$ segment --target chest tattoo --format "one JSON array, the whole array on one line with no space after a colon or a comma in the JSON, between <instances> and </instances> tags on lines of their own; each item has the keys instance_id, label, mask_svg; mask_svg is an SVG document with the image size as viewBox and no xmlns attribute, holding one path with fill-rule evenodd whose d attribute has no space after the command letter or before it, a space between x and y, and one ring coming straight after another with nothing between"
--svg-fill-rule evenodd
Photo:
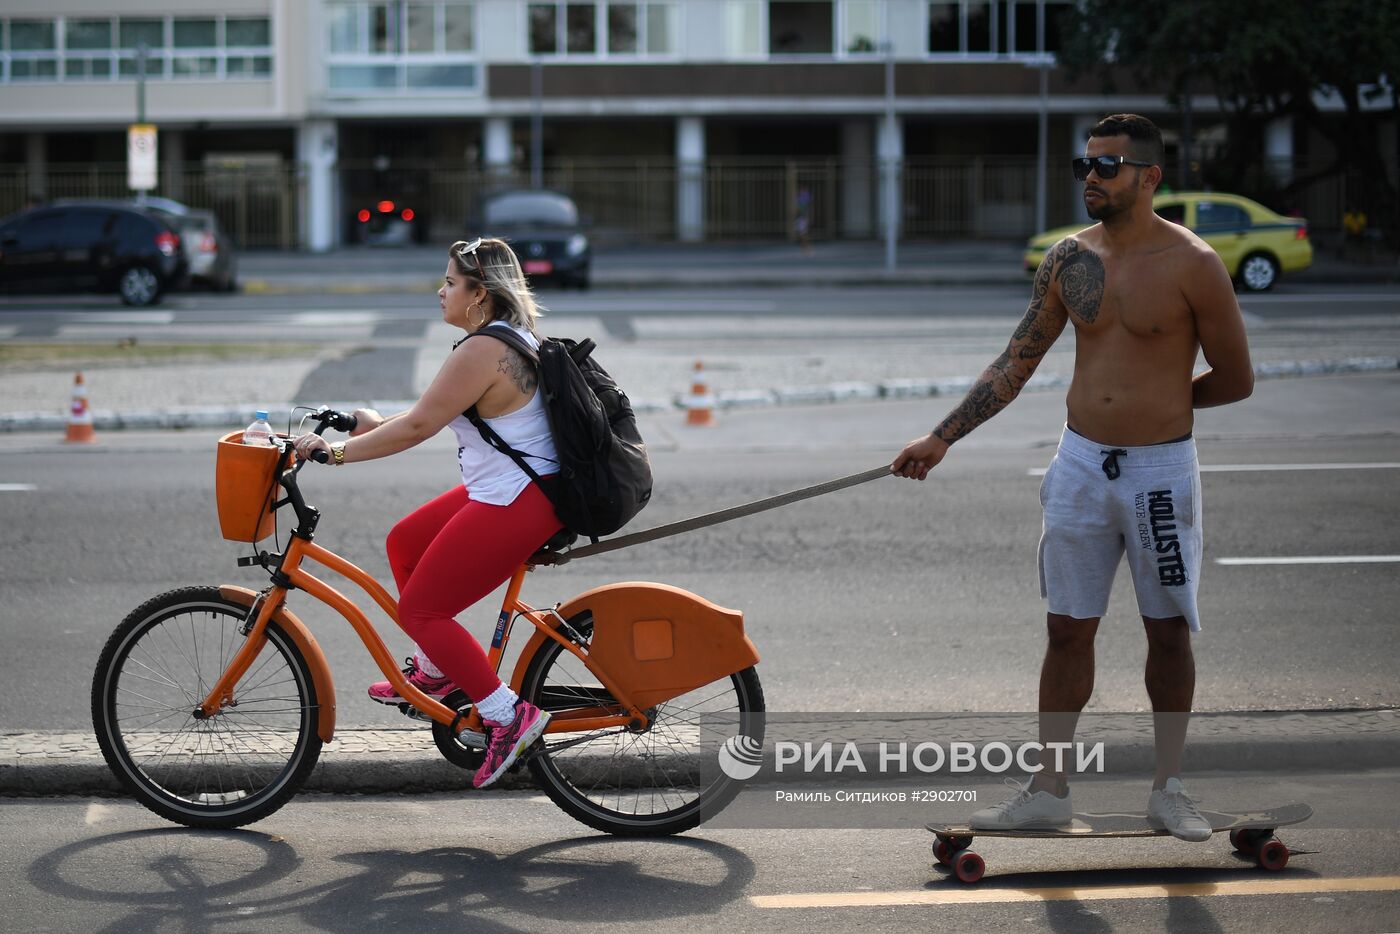
<instances>
[{"instance_id":1,"label":"chest tattoo","mask_svg":"<svg viewBox=\"0 0 1400 934\"><path fill-rule=\"evenodd\" d=\"M1076 243L1061 264L1056 276L1065 306L1080 319L1088 323L1093 323L1097 316L1104 293L1105 273L1103 262L1097 254L1091 251L1078 249Z\"/></svg>"}]
</instances>

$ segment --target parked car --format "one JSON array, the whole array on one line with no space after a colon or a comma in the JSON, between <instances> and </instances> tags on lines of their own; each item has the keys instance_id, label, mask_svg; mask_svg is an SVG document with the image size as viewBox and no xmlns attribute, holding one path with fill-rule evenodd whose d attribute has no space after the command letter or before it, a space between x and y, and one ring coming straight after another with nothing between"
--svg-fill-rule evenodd
<instances>
[{"instance_id":1,"label":"parked car","mask_svg":"<svg viewBox=\"0 0 1400 934\"><path fill-rule=\"evenodd\" d=\"M351 208L348 242L370 246L402 246L425 242L427 231L426 219L422 211L400 198L383 197L375 199L367 199Z\"/></svg>"},{"instance_id":2,"label":"parked car","mask_svg":"<svg viewBox=\"0 0 1400 934\"><path fill-rule=\"evenodd\" d=\"M235 291L237 287L237 256L231 241L219 224L216 215L211 211L189 208L184 214L173 216L172 224L180 234L182 247L188 264L190 282L194 285L226 292Z\"/></svg>"},{"instance_id":3,"label":"parked car","mask_svg":"<svg viewBox=\"0 0 1400 934\"><path fill-rule=\"evenodd\" d=\"M1306 220L1278 214L1256 202L1238 195L1210 192L1175 192L1157 195L1153 202L1154 211L1160 216L1191 229L1219 254L1231 277L1244 289L1257 292L1271 289L1281 274L1304 270L1312 264L1313 256ZM1062 227L1039 234L1030 239L1024 258L1027 271L1034 273L1048 249L1061 239L1086 228L1081 224Z\"/></svg>"},{"instance_id":4,"label":"parked car","mask_svg":"<svg viewBox=\"0 0 1400 934\"><path fill-rule=\"evenodd\" d=\"M70 201L25 211L0 219L0 290L12 293L88 291L116 292L125 304L143 306L158 303L168 289L182 282L189 267L181 248L181 238L167 214L122 202Z\"/></svg>"},{"instance_id":5,"label":"parked car","mask_svg":"<svg viewBox=\"0 0 1400 934\"><path fill-rule=\"evenodd\" d=\"M591 247L580 223L578 208L569 197L559 192L541 189L513 189L494 193L483 200L478 221L469 224L468 235L494 237L508 241L520 259L524 273L532 283L553 282L586 290L590 286L591 267Z\"/></svg>"},{"instance_id":6,"label":"parked car","mask_svg":"<svg viewBox=\"0 0 1400 934\"><path fill-rule=\"evenodd\" d=\"M165 219L180 234L182 247L188 266L188 283L193 286L209 288L219 291L234 291L237 287L236 275L237 257L231 240L219 225L216 214L211 211L193 208L181 202L161 196L147 195L142 200L129 202L136 206L168 215Z\"/></svg>"}]
</instances>

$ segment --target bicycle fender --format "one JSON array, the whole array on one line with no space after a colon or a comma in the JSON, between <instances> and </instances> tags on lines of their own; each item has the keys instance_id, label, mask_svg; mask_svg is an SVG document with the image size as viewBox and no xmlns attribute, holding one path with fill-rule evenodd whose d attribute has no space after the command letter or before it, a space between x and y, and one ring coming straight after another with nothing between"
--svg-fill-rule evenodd
<instances>
[{"instance_id":1,"label":"bicycle fender","mask_svg":"<svg viewBox=\"0 0 1400 934\"><path fill-rule=\"evenodd\" d=\"M274 614L274 618L296 645L310 669L319 706L317 728L318 735L323 742L330 742L334 732L336 713L336 705L332 675L324 655L317 642L303 622L284 605ZM252 590L232 585L219 585L220 596L234 603L245 606L251 606L259 595Z\"/></svg>"},{"instance_id":2,"label":"bicycle fender","mask_svg":"<svg viewBox=\"0 0 1400 934\"><path fill-rule=\"evenodd\" d=\"M559 608L558 614L567 619L587 610L594 615L594 633L590 649L590 657L630 692L635 702L646 708L757 664L759 657L755 646L744 632L742 612L719 606L695 594L673 586L650 582L622 582L599 587L574 597ZM520 655L511 678L512 689L520 690L527 666L549 638L536 629ZM558 622L547 616L557 629Z\"/></svg>"}]
</instances>

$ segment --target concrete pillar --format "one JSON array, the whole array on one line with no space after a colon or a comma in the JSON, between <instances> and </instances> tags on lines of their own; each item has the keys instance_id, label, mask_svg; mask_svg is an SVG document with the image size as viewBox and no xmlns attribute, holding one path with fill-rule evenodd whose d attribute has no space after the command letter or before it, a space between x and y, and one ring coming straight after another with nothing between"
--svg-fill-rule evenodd
<instances>
[{"instance_id":1,"label":"concrete pillar","mask_svg":"<svg viewBox=\"0 0 1400 934\"><path fill-rule=\"evenodd\" d=\"M676 133L677 193L676 235L678 240L688 242L703 241L705 236L704 174L706 154L705 127L703 119L698 117L682 117L677 120Z\"/></svg>"},{"instance_id":2,"label":"concrete pillar","mask_svg":"<svg viewBox=\"0 0 1400 934\"><path fill-rule=\"evenodd\" d=\"M1089 132L1101 117L1093 115L1078 115L1073 118L1071 126L1069 157L1083 156ZM1090 220L1083 203L1083 183L1075 180L1066 170L1065 176L1069 177L1069 184L1071 191L1070 203L1073 207L1070 223L1081 223L1088 224ZM1054 176L1055 167L1052 161L1050 168L1051 175ZM1062 162L1062 167L1067 168Z\"/></svg>"},{"instance_id":3,"label":"concrete pillar","mask_svg":"<svg viewBox=\"0 0 1400 934\"><path fill-rule=\"evenodd\" d=\"M873 204L874 199L875 157L874 124L868 120L847 120L842 125L842 196L841 233L844 238L869 238L875 235Z\"/></svg>"},{"instance_id":4,"label":"concrete pillar","mask_svg":"<svg viewBox=\"0 0 1400 934\"><path fill-rule=\"evenodd\" d=\"M163 178L162 195L178 201L184 201L184 190L185 144L186 140L185 130L167 130L160 133L160 161Z\"/></svg>"},{"instance_id":5,"label":"concrete pillar","mask_svg":"<svg viewBox=\"0 0 1400 934\"><path fill-rule=\"evenodd\" d=\"M27 189L23 194L26 204L31 198L43 201L48 199L46 147L46 135L41 132L29 132L25 138Z\"/></svg>"},{"instance_id":6,"label":"concrete pillar","mask_svg":"<svg viewBox=\"0 0 1400 934\"><path fill-rule=\"evenodd\" d=\"M306 176L303 235L303 247L313 252L325 252L339 244L341 230L339 205L340 199L337 168L338 154L338 127L334 120L310 120L299 127L297 143L299 160L305 168Z\"/></svg>"},{"instance_id":7,"label":"concrete pillar","mask_svg":"<svg viewBox=\"0 0 1400 934\"><path fill-rule=\"evenodd\" d=\"M1292 180L1294 149L1294 119L1290 117L1280 117L1270 122L1266 128L1265 147L1266 165L1275 182L1284 186Z\"/></svg>"},{"instance_id":8,"label":"concrete pillar","mask_svg":"<svg viewBox=\"0 0 1400 934\"><path fill-rule=\"evenodd\" d=\"M895 236L899 236L902 225L903 124L899 117L884 117L880 119L877 140L877 157L880 173L880 199L879 218L881 231L886 231L892 216L895 227Z\"/></svg>"},{"instance_id":9,"label":"concrete pillar","mask_svg":"<svg viewBox=\"0 0 1400 934\"><path fill-rule=\"evenodd\" d=\"M507 176L511 174L513 163L513 142L512 125L509 117L488 117L484 125L483 163L487 173L493 176Z\"/></svg>"}]
</instances>

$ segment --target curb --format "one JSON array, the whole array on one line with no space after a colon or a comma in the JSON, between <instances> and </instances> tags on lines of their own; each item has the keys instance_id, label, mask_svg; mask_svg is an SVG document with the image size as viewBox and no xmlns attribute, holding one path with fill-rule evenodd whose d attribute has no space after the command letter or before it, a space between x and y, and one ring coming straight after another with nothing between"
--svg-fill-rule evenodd
<instances>
[{"instance_id":1,"label":"curb","mask_svg":"<svg viewBox=\"0 0 1400 934\"><path fill-rule=\"evenodd\" d=\"M973 376L941 379L893 379L877 382L844 382L826 385L777 387L773 389L724 391L716 393L716 407L723 410L866 401L893 400L962 395L977 381ZM92 412L94 428L102 431L238 427L244 424L253 405L192 407L118 412L99 410ZM1336 361L1275 361L1256 365L1255 377L1267 379L1388 371L1400 369L1400 357L1351 357ZM0 413L0 433L64 431L68 423L67 413L39 412ZM686 410L686 394L678 394L670 399L632 399L633 410L641 415ZM1044 376L1027 387L1027 391L1061 390L1069 385L1069 376ZM411 407L414 400L374 400L371 406L397 411ZM291 417L291 403L269 408L273 422ZM365 400L330 402L330 407L349 411L365 404Z\"/></svg>"},{"instance_id":2,"label":"curb","mask_svg":"<svg viewBox=\"0 0 1400 934\"><path fill-rule=\"evenodd\" d=\"M1184 763L1187 772L1259 772L1296 771L1330 772L1400 767L1400 709L1384 708L1367 710L1194 713ZM301 790L326 793L417 793L471 790L471 775L440 757L426 728L337 731ZM91 732L34 731L0 734L0 796L122 795L123 788L107 766ZM1156 755L1150 728L1108 730L1085 737L1086 742L1105 740L1104 774L1150 774ZM758 784L830 782L832 774L793 772L777 775L767 762L753 781ZM860 722L857 714L839 726L850 735L900 735L898 721ZM528 769L516 769L502 778L492 790L537 790ZM813 737L832 737L832 718L813 721ZM975 724L992 715L967 715L963 738L976 738ZM798 725L773 721L768 731L792 738ZM870 762L879 755L875 743L857 744ZM989 777L1000 775L980 767L959 774Z\"/></svg>"}]
</instances>

